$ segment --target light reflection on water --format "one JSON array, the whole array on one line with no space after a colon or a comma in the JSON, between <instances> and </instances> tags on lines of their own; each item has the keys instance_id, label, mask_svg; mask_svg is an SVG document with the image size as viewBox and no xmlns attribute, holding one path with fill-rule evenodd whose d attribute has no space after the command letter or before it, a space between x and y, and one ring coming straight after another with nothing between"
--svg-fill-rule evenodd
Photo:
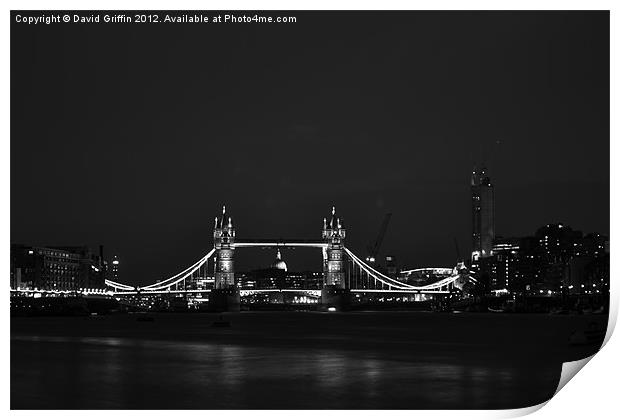
<instances>
[{"instance_id":1,"label":"light reflection on water","mask_svg":"<svg viewBox=\"0 0 620 420\"><path fill-rule=\"evenodd\" d=\"M508 366L499 368L452 363L431 358L407 361L386 359L379 353L338 350L312 350L191 342L175 342L107 337L63 337L13 336L11 346L11 388L12 408L307 408L478 408L525 404L532 386L554 379L553 371L528 371Z\"/></svg>"}]
</instances>

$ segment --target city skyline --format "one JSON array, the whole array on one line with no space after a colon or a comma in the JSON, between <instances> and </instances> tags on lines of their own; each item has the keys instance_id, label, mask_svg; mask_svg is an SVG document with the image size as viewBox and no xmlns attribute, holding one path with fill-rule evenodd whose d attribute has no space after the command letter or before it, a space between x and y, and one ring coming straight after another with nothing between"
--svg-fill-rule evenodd
<instances>
[{"instance_id":1,"label":"city skyline","mask_svg":"<svg viewBox=\"0 0 620 420\"><path fill-rule=\"evenodd\" d=\"M583 232L563 223L553 223L537 228L534 234L517 237L492 236L488 239L491 245L488 252L472 251L471 258L461 254L455 239L457 257L455 267L448 263L438 269L445 275L467 269L467 273L475 275L488 292L507 292L506 288L513 292L523 293L533 286L542 293L561 293L563 287L582 283L581 288L587 287L586 293L599 293L596 284L606 288L609 275L609 237L596 232ZM11 289L80 290L103 291L107 286L117 290L116 286L139 288L153 286L119 274L120 260L116 254L106 259L101 245L97 255L86 246L35 246L23 244L11 244ZM238 270L233 257L241 249L250 247L262 254L276 252L277 269L289 270L283 259L281 249L285 249L290 254L318 247L331 237L332 228L336 230L336 244L344 243L345 234L344 219L337 215L334 205L330 216L323 219L322 241L312 238L238 238L235 232L233 219L223 206L221 215L215 218L213 234L213 249L196 263L201 267L192 271L192 277L205 281L210 278L217 288L243 287L245 275L273 269L274 263ZM355 251L347 249L351 254L344 259L339 244L333 262L332 252L324 249L322 269L295 268L293 278L302 273L316 275L317 270L325 275L324 284L335 284L343 288L353 288L350 277L354 271L353 266L361 264L364 258L354 257ZM407 273L436 269L399 266L397 257L386 253L383 259L365 258L367 265L387 276L384 280L400 282L418 282L417 273L412 280ZM493 195L487 195L488 202L480 201L479 185L472 182L472 227L473 249L481 243L481 224L475 222L481 206L494 208ZM492 188L489 177L483 175L481 186ZM168 282L152 278L152 283L163 284ZM338 280L334 280L329 273L336 270ZM577 268L578 275L571 274Z\"/></svg>"},{"instance_id":2,"label":"city skyline","mask_svg":"<svg viewBox=\"0 0 620 420\"><path fill-rule=\"evenodd\" d=\"M471 257L481 258L481 251L475 252L475 242L481 243L480 238L476 239L476 230L481 228L476 226L476 214L480 212L476 210L475 197L480 195L478 188L479 182L484 185L488 184L491 190L491 208L494 207L493 185L491 185L491 179L488 173L488 169L483 164L478 171L475 165L471 179L470 199L474 199L473 207L470 207L470 217L474 216L474 221L470 226L470 238L473 233L474 246L471 247L472 251ZM272 263L273 250L269 248L259 249L256 248L251 251L241 250L241 258L236 261L241 260L241 269L236 271L244 273L267 268ZM124 264L116 253L107 252L105 259L108 265L108 279L118 281L119 277L118 269L120 264L122 268L121 275L122 280L136 286L142 286L153 280L157 280L157 278L137 280L130 275L126 274ZM456 251L453 247L451 250L454 254L453 259L440 265L444 266L450 266L462 261L469 261L470 255L466 252L459 251L459 243L457 240L452 246L457 246ZM319 255L317 254L305 260L311 259L315 261L311 265L299 266L293 267L292 271L296 272L315 271L321 269L321 259ZM509 238L519 237L524 238L533 237L537 230L553 224L562 226L572 227L581 232L582 230L562 221L554 221L534 228L530 232L520 235L513 235ZM286 260L299 261L298 254L310 254L306 248L286 248L284 255ZM393 257L393 253L387 250L383 250L379 253L378 266L385 264L384 258L387 256ZM441 264L423 263L417 266L406 266L398 265L401 270L416 268L424 266L437 266ZM496 238L500 243L509 236L501 233L497 235L493 235L490 243L493 245ZM285 235L266 236L264 239L282 240L288 237ZM50 246L49 244L36 244L35 246L46 248L58 248L62 249L63 247ZM254 265L252 266L246 263L249 255L253 256ZM599 232L591 232L583 231L584 235L589 234L601 234L605 237L609 236ZM298 238L298 239L311 240L315 240L319 237ZM224 219L219 218L219 225L223 226ZM71 248L71 244L65 244L64 248ZM166 277L169 273L163 273L161 277ZM485 257L491 256L491 253L487 252ZM360 255L363 255L363 250L359 249ZM477 267L476 263L471 267ZM85 245L77 245L81 247Z\"/></svg>"},{"instance_id":3,"label":"city skyline","mask_svg":"<svg viewBox=\"0 0 620 420\"><path fill-rule=\"evenodd\" d=\"M523 236L548 223L561 221L583 231L609 234L609 80L599 69L608 69L608 28L598 23L608 15L594 12L580 14L424 13L348 13L349 30L345 33L334 16L307 13L292 27L149 27L142 31L132 26L28 27L12 24L11 69L13 84L11 122L13 127L11 155L11 243L105 245L107 255L118 254L127 276L146 282L176 271L211 247L211 218L224 203L235 213L240 237L318 237L325 206L336 205L352 228L348 246L362 252L375 237L384 213L394 213L381 251L395 255L404 266L452 264L456 259L453 243L455 236L465 254L471 241L469 177L474 164L486 164L496 187L496 235ZM313 269L321 260L297 251L286 258L290 266ZM239 268L253 269L273 257L254 252L238 257ZM98 81L86 92L80 87L94 78ZM63 54L77 49L85 54Z\"/></svg>"}]
</instances>

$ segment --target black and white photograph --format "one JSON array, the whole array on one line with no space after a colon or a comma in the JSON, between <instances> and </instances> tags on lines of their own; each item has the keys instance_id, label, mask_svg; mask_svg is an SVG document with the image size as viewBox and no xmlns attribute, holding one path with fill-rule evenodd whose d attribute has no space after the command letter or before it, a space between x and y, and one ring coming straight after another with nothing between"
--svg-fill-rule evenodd
<instances>
[{"instance_id":1,"label":"black and white photograph","mask_svg":"<svg viewBox=\"0 0 620 420\"><path fill-rule=\"evenodd\" d=\"M610 150L610 10L10 10L10 139L6 139L9 226L5 259L10 265L10 410L511 410L543 405L562 387L565 364L591 358L602 348L611 321L610 276L611 155Z\"/></svg>"}]
</instances>

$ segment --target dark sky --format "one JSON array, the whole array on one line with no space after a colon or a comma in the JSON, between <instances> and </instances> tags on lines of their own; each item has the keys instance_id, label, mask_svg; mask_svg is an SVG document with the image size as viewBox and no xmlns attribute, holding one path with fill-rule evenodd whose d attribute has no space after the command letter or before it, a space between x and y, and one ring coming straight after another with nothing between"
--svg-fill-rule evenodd
<instances>
[{"instance_id":1,"label":"dark sky","mask_svg":"<svg viewBox=\"0 0 620 420\"><path fill-rule=\"evenodd\" d=\"M484 162L496 188L496 232L502 236L527 236L543 224L560 221L582 231L609 234L609 21L608 12L314 13L288 12L298 18L295 24L28 25L11 23L11 242L34 244L103 244L107 254L118 253L123 264L122 280L134 284L151 283L190 265L212 247L212 222L224 203L235 220L238 238L319 238L323 219L335 203L348 228L347 246L363 257L366 244L375 238L385 212L394 213L381 251L395 254L402 266L451 266L456 260L453 238L457 238L463 254L471 250L470 174L474 164ZM320 253L294 250L282 252L290 270L320 269ZM236 262L240 270L270 265L276 252L240 250Z\"/></svg>"}]
</instances>

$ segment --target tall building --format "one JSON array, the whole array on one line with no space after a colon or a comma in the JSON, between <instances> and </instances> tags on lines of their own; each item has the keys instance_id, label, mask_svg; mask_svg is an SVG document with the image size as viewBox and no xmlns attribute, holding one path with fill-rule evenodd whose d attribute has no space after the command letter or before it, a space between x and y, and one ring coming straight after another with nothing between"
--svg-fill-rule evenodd
<instances>
[{"instance_id":1,"label":"tall building","mask_svg":"<svg viewBox=\"0 0 620 420\"><path fill-rule=\"evenodd\" d=\"M517 292L521 293L525 291L526 284L533 284L535 277L534 273L536 260L533 260L532 251L531 238L505 238L497 236L495 240L492 256L482 261L482 266L483 270L488 276L488 291L496 293L507 292Z\"/></svg>"},{"instance_id":2,"label":"tall building","mask_svg":"<svg viewBox=\"0 0 620 420\"><path fill-rule=\"evenodd\" d=\"M492 255L495 236L495 215L494 188L489 179L486 173L486 168L479 170L474 169L471 180L472 206L472 261L476 261L480 258L488 257Z\"/></svg>"},{"instance_id":3,"label":"tall building","mask_svg":"<svg viewBox=\"0 0 620 420\"><path fill-rule=\"evenodd\" d=\"M583 256L583 235L581 231L575 231L569 226L559 223L549 224L538 229L534 236L537 242L538 264L536 275L536 289L545 291L546 290L559 291L561 284L566 282L568 265L572 258Z\"/></svg>"}]
</instances>

